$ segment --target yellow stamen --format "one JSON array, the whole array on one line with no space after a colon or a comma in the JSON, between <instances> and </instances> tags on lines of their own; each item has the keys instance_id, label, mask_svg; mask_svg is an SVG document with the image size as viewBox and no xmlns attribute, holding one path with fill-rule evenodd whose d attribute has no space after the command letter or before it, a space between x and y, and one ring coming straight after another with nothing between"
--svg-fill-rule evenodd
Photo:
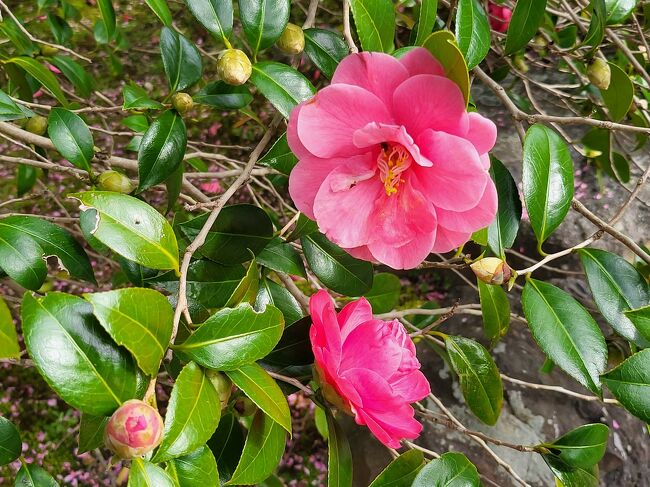
<instances>
[{"instance_id":1,"label":"yellow stamen","mask_svg":"<svg viewBox=\"0 0 650 487\"><path fill-rule=\"evenodd\" d=\"M391 196L397 193L399 185L405 181L400 175L407 170L411 163L411 159L410 155L406 149L399 145L384 147L377 160L381 179L384 183L385 190L387 195Z\"/></svg>"}]
</instances>

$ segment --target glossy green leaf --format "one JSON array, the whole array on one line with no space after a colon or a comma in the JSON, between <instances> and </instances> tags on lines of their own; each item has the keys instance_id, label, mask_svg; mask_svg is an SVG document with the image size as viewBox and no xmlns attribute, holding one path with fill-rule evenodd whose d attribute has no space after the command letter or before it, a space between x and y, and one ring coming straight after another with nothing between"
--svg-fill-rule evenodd
<instances>
[{"instance_id":1,"label":"glossy green leaf","mask_svg":"<svg viewBox=\"0 0 650 487\"><path fill-rule=\"evenodd\" d=\"M316 223L303 214L301 212L297 221L294 228L291 233L287 237L287 241L292 241L302 237L308 235L312 234L318 231L318 227Z\"/></svg>"},{"instance_id":2,"label":"glossy green leaf","mask_svg":"<svg viewBox=\"0 0 650 487\"><path fill-rule=\"evenodd\" d=\"M603 382L616 398L623 406L627 410L645 422L650 424L650 349L644 349L630 357L618 366L602 376Z\"/></svg>"},{"instance_id":3,"label":"glossy green leaf","mask_svg":"<svg viewBox=\"0 0 650 487\"><path fill-rule=\"evenodd\" d=\"M166 213L172 212L178 200L181 193L184 180L184 165L182 161L164 182L166 188L167 198Z\"/></svg>"},{"instance_id":4,"label":"glossy green leaf","mask_svg":"<svg viewBox=\"0 0 650 487\"><path fill-rule=\"evenodd\" d=\"M452 452L448 452L433 460L424 466L413 482L412 487L481 487L481 482L476 468L462 453Z\"/></svg>"},{"instance_id":5,"label":"glossy green leaf","mask_svg":"<svg viewBox=\"0 0 650 487\"><path fill-rule=\"evenodd\" d=\"M345 433L336 419L332 416L331 412L327 412L328 442L328 487L352 487L353 483L353 466L351 448Z\"/></svg>"},{"instance_id":6,"label":"glossy green leaf","mask_svg":"<svg viewBox=\"0 0 650 487\"><path fill-rule=\"evenodd\" d=\"M505 259L505 254L504 249L512 247L517 235L522 212L522 207L516 182L506 167L497 158L492 158L490 170L490 174L495 183L498 197L498 209L496 217L487 230L487 242L491 250L497 255Z\"/></svg>"},{"instance_id":7,"label":"glossy green leaf","mask_svg":"<svg viewBox=\"0 0 650 487\"><path fill-rule=\"evenodd\" d=\"M134 132L143 133L148 129L150 124L148 119L145 115L139 114L135 114L122 119L121 123L125 126L134 131Z\"/></svg>"},{"instance_id":8,"label":"glossy green leaf","mask_svg":"<svg viewBox=\"0 0 650 487\"><path fill-rule=\"evenodd\" d=\"M290 245L278 239L273 239L256 257L258 262L268 268L278 272L282 272L291 275L306 277L304 265L299 253Z\"/></svg>"},{"instance_id":9,"label":"glossy green leaf","mask_svg":"<svg viewBox=\"0 0 650 487\"><path fill-rule=\"evenodd\" d=\"M544 18L547 0L528 0L530 1L517 2L513 11L507 33L505 49L505 54L508 55L512 54L526 46L536 33Z\"/></svg>"},{"instance_id":10,"label":"glossy green leaf","mask_svg":"<svg viewBox=\"0 0 650 487\"><path fill-rule=\"evenodd\" d=\"M621 121L627 114L633 102L634 94L634 86L628 75L617 65L610 62L609 65L611 72L611 79L609 87L607 90L600 89L603 100L609 112L611 119L616 122Z\"/></svg>"},{"instance_id":11,"label":"glossy green leaf","mask_svg":"<svg viewBox=\"0 0 650 487\"><path fill-rule=\"evenodd\" d=\"M323 235L317 232L302 237L301 241L305 257L311 269L324 285L336 292L349 296L362 296L372 288L373 279L372 264L352 257L339 247L331 242Z\"/></svg>"},{"instance_id":12,"label":"glossy green leaf","mask_svg":"<svg viewBox=\"0 0 650 487\"><path fill-rule=\"evenodd\" d=\"M118 345L124 346L135 358L140 368L150 376L156 375L170 340L174 312L166 297L154 290L142 288L126 288L110 291L84 295L85 299L93 305L94 313L104 328Z\"/></svg>"},{"instance_id":13,"label":"glossy green leaf","mask_svg":"<svg viewBox=\"0 0 650 487\"><path fill-rule=\"evenodd\" d=\"M63 45L68 44L73 35L73 31L67 22L56 14L49 12L47 15L47 21L56 43Z\"/></svg>"},{"instance_id":14,"label":"glossy green leaf","mask_svg":"<svg viewBox=\"0 0 650 487\"><path fill-rule=\"evenodd\" d=\"M274 367L281 367L307 366L314 363L314 356L312 351L310 337L309 335L312 322L311 317L307 316L286 327L281 339L271 353L263 358L263 362Z\"/></svg>"},{"instance_id":15,"label":"glossy green leaf","mask_svg":"<svg viewBox=\"0 0 650 487\"><path fill-rule=\"evenodd\" d=\"M611 25L623 23L633 12L637 4L637 0L605 0L606 14L606 21L607 25Z\"/></svg>"},{"instance_id":16,"label":"glossy green leaf","mask_svg":"<svg viewBox=\"0 0 650 487\"><path fill-rule=\"evenodd\" d=\"M624 311L624 315L632 322L634 326L639 332L646 340L650 340L650 305L640 308L632 310L628 310Z\"/></svg>"},{"instance_id":17,"label":"glossy green leaf","mask_svg":"<svg viewBox=\"0 0 650 487\"><path fill-rule=\"evenodd\" d=\"M89 97L94 87L94 82L92 78L84 69L80 64L68 56L56 55L49 59L49 61L62 72L62 73L73 85L79 96L86 98Z\"/></svg>"},{"instance_id":18,"label":"glossy green leaf","mask_svg":"<svg viewBox=\"0 0 650 487\"><path fill-rule=\"evenodd\" d=\"M273 349L279 340L282 334L284 322L281 312L275 307L267 306L263 312L258 313L248 304L242 304L234 308L226 308L213 315L204 323L183 343L175 347L176 351L206 367L218 370L232 370L261 359Z\"/></svg>"},{"instance_id":19,"label":"glossy green leaf","mask_svg":"<svg viewBox=\"0 0 650 487\"><path fill-rule=\"evenodd\" d=\"M229 85L222 81L215 81L209 83L195 94L193 98L195 102L215 107L221 109L239 109L248 105L253 99L249 89L245 85L239 86L235 86Z\"/></svg>"},{"instance_id":20,"label":"glossy green leaf","mask_svg":"<svg viewBox=\"0 0 650 487\"><path fill-rule=\"evenodd\" d=\"M37 299L26 293L22 305L22 324L26 347L38 370L55 392L70 405L89 414L103 416L109 415L126 400L142 397L146 384L140 374L132 357L124 349L117 346L93 316L91 305L81 298L63 293L52 293Z\"/></svg>"},{"instance_id":21,"label":"glossy green leaf","mask_svg":"<svg viewBox=\"0 0 650 487\"><path fill-rule=\"evenodd\" d=\"M144 0L150 8L157 16L165 26L170 27L172 26L172 15L167 4L166 0Z\"/></svg>"},{"instance_id":22,"label":"glossy green leaf","mask_svg":"<svg viewBox=\"0 0 650 487\"><path fill-rule=\"evenodd\" d=\"M9 16L4 16L2 22L0 22L0 32L16 47L18 54L29 56L38 51L39 49L33 41L28 37L25 34L18 24Z\"/></svg>"},{"instance_id":23,"label":"glossy green leaf","mask_svg":"<svg viewBox=\"0 0 650 487\"><path fill-rule=\"evenodd\" d=\"M289 147L286 134L285 133L277 140L269 150L257 163L268 166L286 175L290 174L293 168L297 164L298 160Z\"/></svg>"},{"instance_id":24,"label":"glossy green leaf","mask_svg":"<svg viewBox=\"0 0 650 487\"><path fill-rule=\"evenodd\" d=\"M238 284L226 305L228 307L233 307L241 303L254 303L259 289L259 271L256 260L254 258L249 264L245 276Z\"/></svg>"},{"instance_id":25,"label":"glossy green leaf","mask_svg":"<svg viewBox=\"0 0 650 487\"><path fill-rule=\"evenodd\" d=\"M174 459L169 464L173 471L174 475L178 482L178 487L220 487L219 474L216 460L210 449L206 446L202 446L193 452L182 457Z\"/></svg>"},{"instance_id":26,"label":"glossy green leaf","mask_svg":"<svg viewBox=\"0 0 650 487\"><path fill-rule=\"evenodd\" d=\"M430 35L435 25L437 14L438 0L422 0L420 7L418 18L416 38L414 44L417 45L422 45L427 37Z\"/></svg>"},{"instance_id":27,"label":"glossy green leaf","mask_svg":"<svg viewBox=\"0 0 650 487\"><path fill-rule=\"evenodd\" d=\"M104 444L104 434L106 425L110 418L106 416L95 416L84 413L82 413L79 425L78 446L78 454L93 450L102 447Z\"/></svg>"},{"instance_id":28,"label":"glossy green leaf","mask_svg":"<svg viewBox=\"0 0 650 487\"><path fill-rule=\"evenodd\" d=\"M0 296L0 358L18 358L20 354L20 348L12 315L5 301ZM0 445L2 445L2 441L0 441Z\"/></svg>"},{"instance_id":29,"label":"glossy green leaf","mask_svg":"<svg viewBox=\"0 0 650 487\"><path fill-rule=\"evenodd\" d=\"M182 118L175 110L168 110L156 119L145 133L140 144L138 154L139 192L143 191L168 179L181 164L185 153L187 142L186 128Z\"/></svg>"},{"instance_id":30,"label":"glossy green leaf","mask_svg":"<svg viewBox=\"0 0 650 487\"><path fill-rule=\"evenodd\" d=\"M374 314L385 313L391 311L398 305L401 291L401 284L399 279L396 275L389 273L380 273L374 276L372 287L364 296L370 303Z\"/></svg>"},{"instance_id":31,"label":"glossy green leaf","mask_svg":"<svg viewBox=\"0 0 650 487\"><path fill-rule=\"evenodd\" d=\"M212 226L204 244L200 249L201 254L211 260L226 265L232 265L251 260L251 252L256 255L271 241L273 234L273 226L271 220L264 210L256 206L248 204L238 204L223 208ZM182 231L189 239L194 239L200 231L209 216L205 214L191 220L180 225Z\"/></svg>"},{"instance_id":32,"label":"glossy green leaf","mask_svg":"<svg viewBox=\"0 0 650 487\"><path fill-rule=\"evenodd\" d=\"M22 196L32 189L36 183L39 172L35 167L25 164L19 164L16 173L16 180L17 196L20 197Z\"/></svg>"},{"instance_id":33,"label":"glossy green leaf","mask_svg":"<svg viewBox=\"0 0 650 487\"><path fill-rule=\"evenodd\" d=\"M373 481L369 487L411 487L418 473L425 464L422 452L414 449L407 451L392 461Z\"/></svg>"},{"instance_id":34,"label":"glossy green leaf","mask_svg":"<svg viewBox=\"0 0 650 487\"><path fill-rule=\"evenodd\" d=\"M113 5L112 4L112 0L97 0L97 5L98 5L105 29L109 40L113 38L116 30L116 17Z\"/></svg>"},{"instance_id":35,"label":"glossy green leaf","mask_svg":"<svg viewBox=\"0 0 650 487\"><path fill-rule=\"evenodd\" d=\"M173 230L165 218L153 208L144 202L127 195L109 192L97 191L91 191L82 193L73 193L68 196L78 199L81 203L84 211L91 209L96 210L95 225L91 232L93 237L123 257L153 269L178 269L178 245Z\"/></svg>"},{"instance_id":36,"label":"glossy green leaf","mask_svg":"<svg viewBox=\"0 0 650 487\"><path fill-rule=\"evenodd\" d=\"M339 35L329 30L316 28L304 29L305 43L305 52L309 57L317 68L329 79L331 79L336 68L342 59L348 55L349 51L344 39Z\"/></svg>"},{"instance_id":37,"label":"glossy green leaf","mask_svg":"<svg viewBox=\"0 0 650 487\"><path fill-rule=\"evenodd\" d=\"M465 59L456 42L454 35L448 31L437 31L427 37L423 42L422 46L430 51L442 65L448 78L455 82L459 87L467 103L469 99L470 85L468 68Z\"/></svg>"},{"instance_id":38,"label":"glossy green leaf","mask_svg":"<svg viewBox=\"0 0 650 487\"><path fill-rule=\"evenodd\" d=\"M554 455L543 455L544 460L560 483L561 487L596 487L600 484L599 479L598 467L595 465L586 469L579 467L573 467L567 464L561 459Z\"/></svg>"},{"instance_id":39,"label":"glossy green leaf","mask_svg":"<svg viewBox=\"0 0 650 487\"><path fill-rule=\"evenodd\" d=\"M15 486L26 487L59 487L58 483L47 471L35 464L23 464L17 474L15 480Z\"/></svg>"},{"instance_id":40,"label":"glossy green leaf","mask_svg":"<svg viewBox=\"0 0 650 487\"><path fill-rule=\"evenodd\" d=\"M0 415L0 465L5 465L10 463L19 457L22 451L22 443L19 431L17 429L13 423L4 417Z\"/></svg>"},{"instance_id":41,"label":"glossy green leaf","mask_svg":"<svg viewBox=\"0 0 650 487\"><path fill-rule=\"evenodd\" d=\"M92 135L87 125L78 115L68 110L62 108L54 107L50 112L48 119L48 134L58 152L66 159L79 168L91 172L91 162L94 156L93 148L94 144Z\"/></svg>"},{"instance_id":42,"label":"glossy green leaf","mask_svg":"<svg viewBox=\"0 0 650 487\"><path fill-rule=\"evenodd\" d=\"M244 32L254 53L258 52L271 46L280 36L284 30L289 19L290 7L290 0L239 0L239 13Z\"/></svg>"},{"instance_id":43,"label":"glossy green leaf","mask_svg":"<svg viewBox=\"0 0 650 487\"><path fill-rule=\"evenodd\" d=\"M18 284L23 287L34 291L39 289L45 280L47 273L47 268L44 259L44 252L40 245L33 239L22 232L10 227L4 226L0 226L0 268L12 279Z\"/></svg>"},{"instance_id":44,"label":"glossy green leaf","mask_svg":"<svg viewBox=\"0 0 650 487\"><path fill-rule=\"evenodd\" d=\"M609 428L605 425L600 423L584 425L570 431L551 443L543 444L568 465L587 469L598 463L603 457L606 451L609 433Z\"/></svg>"},{"instance_id":45,"label":"glossy green leaf","mask_svg":"<svg viewBox=\"0 0 650 487\"><path fill-rule=\"evenodd\" d=\"M287 326L292 324L301 319L303 316L302 308L294 296L284 287L268 279L263 279L260 285L255 304L255 309L264 309L265 306L272 305L279 309L282 313Z\"/></svg>"},{"instance_id":46,"label":"glossy green leaf","mask_svg":"<svg viewBox=\"0 0 650 487\"><path fill-rule=\"evenodd\" d=\"M232 413L224 412L217 429L207 444L213 453L217 462L219 473L219 480L223 483L227 482L231 477L238 465L245 442L245 432L239 421Z\"/></svg>"},{"instance_id":47,"label":"glossy green leaf","mask_svg":"<svg viewBox=\"0 0 650 487\"><path fill-rule=\"evenodd\" d=\"M232 34L233 20L233 9L232 0L186 0L186 4L196 19L214 36L219 39L227 39Z\"/></svg>"},{"instance_id":48,"label":"glossy green leaf","mask_svg":"<svg viewBox=\"0 0 650 487\"><path fill-rule=\"evenodd\" d=\"M162 104L149 98L149 96L145 90L132 82L123 87L123 108L126 110L155 109L162 108Z\"/></svg>"},{"instance_id":49,"label":"glossy green leaf","mask_svg":"<svg viewBox=\"0 0 650 487\"><path fill-rule=\"evenodd\" d=\"M528 129L524 142L523 181L523 194L532 228L537 238L539 249L551 233L561 224L569 210L574 190L573 162L566 143L556 132L541 124L535 124Z\"/></svg>"},{"instance_id":50,"label":"glossy green leaf","mask_svg":"<svg viewBox=\"0 0 650 487\"><path fill-rule=\"evenodd\" d=\"M141 287L145 287L147 284L147 280L157 275L158 271L154 269L147 268L141 265L117 255L115 257L125 275L130 282L136 286Z\"/></svg>"},{"instance_id":51,"label":"glossy green leaf","mask_svg":"<svg viewBox=\"0 0 650 487\"><path fill-rule=\"evenodd\" d=\"M272 104L285 118L288 118L291 111L297 104L308 99L315 93L315 89L309 80L299 72L293 68L284 64L272 61L263 61L253 65L250 81Z\"/></svg>"},{"instance_id":52,"label":"glossy green leaf","mask_svg":"<svg viewBox=\"0 0 650 487\"><path fill-rule=\"evenodd\" d=\"M9 121L18 119L22 119L33 116L35 114L31 110L16 103L4 91L0 90L0 121Z\"/></svg>"},{"instance_id":53,"label":"glossy green leaf","mask_svg":"<svg viewBox=\"0 0 650 487\"><path fill-rule=\"evenodd\" d=\"M395 24L395 11L393 3L389 0L352 0L350 4L353 15L357 33L364 51L392 52L394 48Z\"/></svg>"},{"instance_id":54,"label":"glossy green leaf","mask_svg":"<svg viewBox=\"0 0 650 487\"><path fill-rule=\"evenodd\" d=\"M171 91L182 91L196 83L201 78L202 72L202 63L201 56L196 46L181 34L166 26L161 30L160 43L160 49L163 61L164 69Z\"/></svg>"},{"instance_id":55,"label":"glossy green leaf","mask_svg":"<svg viewBox=\"0 0 650 487\"><path fill-rule=\"evenodd\" d=\"M491 38L490 35L490 28L486 13L478 0L459 0L456 15L456 28L455 32L458 46L465 57L469 69L479 64L485 57L489 51Z\"/></svg>"},{"instance_id":56,"label":"glossy green leaf","mask_svg":"<svg viewBox=\"0 0 650 487\"><path fill-rule=\"evenodd\" d=\"M522 306L534 339L550 360L572 377L597 395L602 396L602 388L599 376L604 372L607 361L607 349L602 332L594 320L584 307L567 293L552 285L538 280L530 279L526 283L522 295Z\"/></svg>"},{"instance_id":57,"label":"glossy green leaf","mask_svg":"<svg viewBox=\"0 0 650 487\"><path fill-rule=\"evenodd\" d=\"M499 286L487 284L480 280L477 280L483 319L483 327L486 337L490 339L493 344L502 338L508 332L510 321L510 304L506 292Z\"/></svg>"},{"instance_id":58,"label":"glossy green leaf","mask_svg":"<svg viewBox=\"0 0 650 487\"><path fill-rule=\"evenodd\" d=\"M503 389L498 368L487 350L477 342L467 338L455 336L446 336L445 341L446 348L452 366L459 378L462 393L469 408L480 420L489 425L494 425L498 419L503 401Z\"/></svg>"},{"instance_id":59,"label":"glossy green leaf","mask_svg":"<svg viewBox=\"0 0 650 487\"><path fill-rule=\"evenodd\" d=\"M287 401L282 391L273 378L261 367L255 363L250 363L235 370L231 370L226 372L228 376L238 388L244 392L261 410L275 422L280 425L291 435L291 415Z\"/></svg>"},{"instance_id":60,"label":"glossy green leaf","mask_svg":"<svg viewBox=\"0 0 650 487\"><path fill-rule=\"evenodd\" d=\"M591 18L588 31L584 38L584 44L589 45L595 48L600 45L604 37L606 22L606 9L605 0L590 0L590 6Z\"/></svg>"},{"instance_id":61,"label":"glossy green leaf","mask_svg":"<svg viewBox=\"0 0 650 487\"><path fill-rule=\"evenodd\" d=\"M165 427L162 441L153 458L153 462L162 462L191 453L199 447L205 444L215 431L219 423L221 407L218 394L211 382L197 364L191 362L186 365L178 376L171 394L165 418Z\"/></svg>"},{"instance_id":62,"label":"glossy green leaf","mask_svg":"<svg viewBox=\"0 0 650 487\"><path fill-rule=\"evenodd\" d=\"M162 468L140 458L135 458L132 462L130 467L129 476L127 487L178 487L173 478L166 472Z\"/></svg>"},{"instance_id":63,"label":"glossy green leaf","mask_svg":"<svg viewBox=\"0 0 650 487\"><path fill-rule=\"evenodd\" d=\"M61 104L65 106L67 105L67 101L58 81L51 71L50 71L35 59L21 56L8 59L4 63L14 64L21 68L32 76L58 100Z\"/></svg>"},{"instance_id":64,"label":"glossy green leaf","mask_svg":"<svg viewBox=\"0 0 650 487\"><path fill-rule=\"evenodd\" d=\"M617 333L626 339L634 342L643 347L650 346L650 336L646 339L624 312L633 309L645 306L650 302L650 290L646 281L634 266L618 255L598 249L587 248L579 250L579 253L595 303L603 316Z\"/></svg>"}]
</instances>

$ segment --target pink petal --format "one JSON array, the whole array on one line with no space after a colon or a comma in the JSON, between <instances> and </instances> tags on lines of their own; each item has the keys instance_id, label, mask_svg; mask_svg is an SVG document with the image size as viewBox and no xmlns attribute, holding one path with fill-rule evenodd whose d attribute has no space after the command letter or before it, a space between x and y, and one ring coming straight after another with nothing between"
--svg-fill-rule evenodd
<instances>
[{"instance_id":1,"label":"pink petal","mask_svg":"<svg viewBox=\"0 0 650 487\"><path fill-rule=\"evenodd\" d=\"M414 142L412 138L406 131L405 127L396 125L390 125L373 122L356 131L353 136L353 140L355 145L360 148L375 146L384 142L392 142L400 144L410 153L412 158L419 164L423 166L432 166L431 162L421 156L419 148Z\"/></svg>"},{"instance_id":2,"label":"pink petal","mask_svg":"<svg viewBox=\"0 0 650 487\"><path fill-rule=\"evenodd\" d=\"M371 320L360 325L351 331L343 343L339 374L344 375L347 370L359 368L373 371L383 378L389 378L398 371L402 356L402 348L392 340L382 340L382 334L386 323L380 320ZM373 360L369 357L379 357Z\"/></svg>"},{"instance_id":3,"label":"pink petal","mask_svg":"<svg viewBox=\"0 0 650 487\"><path fill-rule=\"evenodd\" d=\"M331 354L332 360L336 361L337 368L340 360L342 341L333 302L327 291L321 290L310 297L310 314L312 318L312 326L310 330L310 337L313 348L320 347L326 349L322 352L327 352Z\"/></svg>"},{"instance_id":4,"label":"pink petal","mask_svg":"<svg viewBox=\"0 0 650 487\"><path fill-rule=\"evenodd\" d=\"M446 253L459 247L469 240L473 232L455 232L438 225L436 238L431 251L439 253Z\"/></svg>"},{"instance_id":5,"label":"pink petal","mask_svg":"<svg viewBox=\"0 0 650 487\"><path fill-rule=\"evenodd\" d=\"M484 154L492 150L495 144L497 136L497 129L495 124L490 120L475 112L468 113L469 127L467 134L465 138L471 141L479 154Z\"/></svg>"},{"instance_id":6,"label":"pink petal","mask_svg":"<svg viewBox=\"0 0 650 487\"><path fill-rule=\"evenodd\" d=\"M306 101L299 104L291 111L287 127L287 140L288 144L295 156L299 159L301 159L312 154L306 149L303 145L298 136L297 129L297 125L300 112Z\"/></svg>"},{"instance_id":7,"label":"pink petal","mask_svg":"<svg viewBox=\"0 0 650 487\"><path fill-rule=\"evenodd\" d=\"M382 414L368 413L364 410L359 413L375 437L387 447L397 449L401 447L400 441L404 439L412 440L418 437L422 430L422 425L412 417L406 417L406 414L409 410L413 415L413 408L405 403L395 412L400 414L400 421L396 422L393 417L393 414Z\"/></svg>"},{"instance_id":8,"label":"pink petal","mask_svg":"<svg viewBox=\"0 0 650 487\"><path fill-rule=\"evenodd\" d=\"M373 319L371 304L363 297L348 304L338 313L338 320L341 330L342 339L344 342L349 333L362 323Z\"/></svg>"},{"instance_id":9,"label":"pink petal","mask_svg":"<svg viewBox=\"0 0 650 487\"><path fill-rule=\"evenodd\" d=\"M421 74L425 74L441 76L445 76L445 72L444 69L438 60L426 49L421 47L416 48L411 50L398 60L406 67L412 77L413 76Z\"/></svg>"},{"instance_id":10,"label":"pink petal","mask_svg":"<svg viewBox=\"0 0 650 487\"><path fill-rule=\"evenodd\" d=\"M474 232L491 224L495 217L498 205L498 199L496 189L493 181L489 179L482 197L476 206L472 209L461 212L456 212L440 208L436 208L436 212L439 225L447 229L460 232Z\"/></svg>"},{"instance_id":11,"label":"pink petal","mask_svg":"<svg viewBox=\"0 0 650 487\"><path fill-rule=\"evenodd\" d=\"M352 248L345 248L346 252L352 256L358 259L373 262L377 262L370 251L366 245L358 247Z\"/></svg>"},{"instance_id":12,"label":"pink petal","mask_svg":"<svg viewBox=\"0 0 650 487\"><path fill-rule=\"evenodd\" d=\"M343 59L338 66L332 78L332 84L345 84L358 86L374 94L382 100L388 108L392 105L392 96L395 89L398 85L408 78L408 73L400 61L387 54L374 52L364 52L356 54L352 54Z\"/></svg>"},{"instance_id":13,"label":"pink petal","mask_svg":"<svg viewBox=\"0 0 650 487\"><path fill-rule=\"evenodd\" d=\"M304 147L313 154L319 157L326 158L337 156L360 154L366 151L355 146L353 142L353 133L371 122L392 123L392 118L383 102L373 94L366 90L357 86L342 84L334 84L323 89L301 108L297 122L298 136Z\"/></svg>"},{"instance_id":14,"label":"pink petal","mask_svg":"<svg viewBox=\"0 0 650 487\"><path fill-rule=\"evenodd\" d=\"M394 392L402 397L404 401L410 403L422 400L425 397L430 393L430 385L423 373L419 370L414 370L395 381L389 379L389 382Z\"/></svg>"},{"instance_id":15,"label":"pink petal","mask_svg":"<svg viewBox=\"0 0 650 487\"><path fill-rule=\"evenodd\" d=\"M491 163L490 157L488 153L484 153L486 154L481 154L480 157L481 163L484 169L489 170Z\"/></svg>"},{"instance_id":16,"label":"pink petal","mask_svg":"<svg viewBox=\"0 0 650 487\"><path fill-rule=\"evenodd\" d=\"M376 242L368 246L376 260L396 270L405 269L413 269L423 262L428 256L435 241L436 235L435 231L429 234L424 234L399 247L385 244L381 242Z\"/></svg>"}]
</instances>

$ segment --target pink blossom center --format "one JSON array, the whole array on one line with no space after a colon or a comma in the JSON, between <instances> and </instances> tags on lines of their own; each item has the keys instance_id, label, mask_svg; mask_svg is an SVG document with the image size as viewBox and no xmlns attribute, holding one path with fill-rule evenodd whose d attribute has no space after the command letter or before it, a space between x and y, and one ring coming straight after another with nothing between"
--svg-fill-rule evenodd
<instances>
[{"instance_id":1,"label":"pink blossom center","mask_svg":"<svg viewBox=\"0 0 650 487\"><path fill-rule=\"evenodd\" d=\"M391 196L397 193L399 185L405 181L401 176L410 166L412 162L412 158L409 152L400 144L382 143L382 147L377 159L380 178L383 183L387 195Z\"/></svg>"}]
</instances>

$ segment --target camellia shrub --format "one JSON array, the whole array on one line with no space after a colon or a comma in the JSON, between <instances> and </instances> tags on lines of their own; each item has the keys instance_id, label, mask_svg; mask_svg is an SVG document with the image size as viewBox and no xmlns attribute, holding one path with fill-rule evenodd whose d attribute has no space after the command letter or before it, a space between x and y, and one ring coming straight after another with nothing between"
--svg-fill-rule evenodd
<instances>
[{"instance_id":1,"label":"camellia shrub","mask_svg":"<svg viewBox=\"0 0 650 487\"><path fill-rule=\"evenodd\" d=\"M371 486L495 486L494 472L501 469L513 485L531 485L490 446L507 447L524 456L542 456L560 486L596 487L610 431L606 424L589 423L529 445L469 428L431 391L437 377L424 366L422 350L445 359L470 414L489 427L499 422L506 382L627 410L641 430L650 419L650 251L616 225L644 194L650 166L631 155L645 149L650 130L649 3L635 0L352 0L0 1L0 163L2 177L0 211L0 350L2 382L22 370L34 372L70 408L79 411L77 453L103 451L106 477L87 484L143 486L294 485L302 478L275 475L295 426L287 397L313 402L315 422L327 445L327 486L352 486L354 457L367 454L346 440L351 428L366 428L395 458L372 482ZM573 380L576 390L528 382L501 374L490 351L507 333L511 322L528 329L547 362ZM5 485L42 487L68 483L50 464L23 457L32 417L0 417L0 465L14 476ZM415 299L409 275L435 279L460 277L474 289L472 300L441 306ZM574 189L574 175L579 166L598 183L619 186L626 196L610 216L599 215ZM477 469L463 453L425 448L420 441L433 427L450 429L478 444L493 470ZM596 306L549 278L572 253L583 266L577 274ZM501 135L497 126L514 128L522 154L513 173L490 153ZM569 214L594 226L592 235L580 242L547 242ZM470 338L448 330L452 316L483 315L483 338ZM109 465L124 466L117 481Z\"/></svg>"}]
</instances>

